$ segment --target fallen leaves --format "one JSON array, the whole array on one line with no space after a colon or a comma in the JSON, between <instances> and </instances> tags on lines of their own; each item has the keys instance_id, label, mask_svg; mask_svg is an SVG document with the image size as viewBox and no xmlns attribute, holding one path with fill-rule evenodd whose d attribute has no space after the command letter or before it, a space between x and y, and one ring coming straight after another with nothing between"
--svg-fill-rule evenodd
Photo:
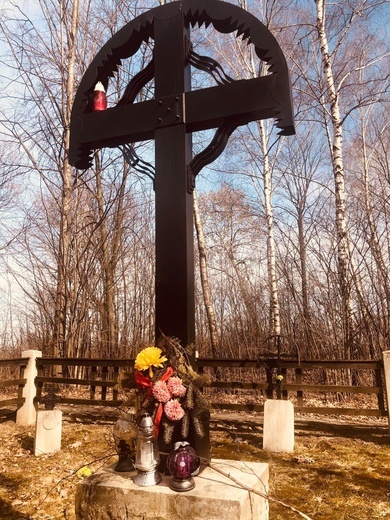
<instances>
[{"instance_id":1,"label":"fallen leaves","mask_svg":"<svg viewBox=\"0 0 390 520\"><path fill-rule=\"evenodd\" d=\"M24 428L16 425L14 421L0 422L0 516L1 520L65 520L75 520L74 505L74 497L77 484L102 466L111 462L106 458L102 462L90 463L111 451L106 439L111 437L112 425L89 425L81 424L65 419L62 430L62 449L58 452L38 457L33 456L33 447L35 430L34 426Z\"/></svg>"}]
</instances>

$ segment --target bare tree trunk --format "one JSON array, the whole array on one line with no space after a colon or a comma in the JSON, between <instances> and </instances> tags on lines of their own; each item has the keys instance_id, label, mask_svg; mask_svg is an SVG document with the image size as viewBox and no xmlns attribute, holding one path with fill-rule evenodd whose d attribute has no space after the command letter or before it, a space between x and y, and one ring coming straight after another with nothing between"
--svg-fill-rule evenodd
<instances>
[{"instance_id":1,"label":"bare tree trunk","mask_svg":"<svg viewBox=\"0 0 390 520\"><path fill-rule=\"evenodd\" d=\"M98 209L100 234L100 260L102 269L103 289L103 304L100 310L102 329L101 333L102 349L101 356L111 358L118 350L117 316L115 304L115 275L119 259L121 239L123 228L123 208L126 183L128 172L128 165L124 162L123 169L123 177L117 194L116 194L114 218L112 225L111 240L107 228L105 210L104 195L102 185L102 170L99 157L98 151L95 155L96 179L96 193Z\"/></svg>"},{"instance_id":2,"label":"bare tree trunk","mask_svg":"<svg viewBox=\"0 0 390 520\"><path fill-rule=\"evenodd\" d=\"M335 84L332 66L332 62L329 51L325 20L325 0L316 0L317 18L317 28L326 86L326 95L330 108L330 112L332 129L331 156L335 185L335 201L337 242L338 270L341 298L343 326L343 340L345 353L348 359L351 355L354 332L354 323L352 307L351 284L349 266L348 238L347 233L345 182L343 158L343 134L342 119L340 114L339 97Z\"/></svg>"},{"instance_id":3,"label":"bare tree trunk","mask_svg":"<svg viewBox=\"0 0 390 520\"><path fill-rule=\"evenodd\" d=\"M54 356L63 356L68 355L67 334L67 310L68 306L67 287L67 281L69 270L71 231L70 225L71 213L71 203L73 187L72 176L72 169L68 161L67 152L69 148L70 136L70 120L72 104L74 93L74 71L76 59L76 43L78 26L79 0L74 0L73 7L71 25L67 36L68 52L65 57L64 48L65 42L62 42L62 64L64 72L63 79L63 88L62 111L64 119L64 146L65 152L62 169L62 186L60 214L61 213L57 268L57 283L53 339L53 348L52 352ZM66 8L61 1L62 15ZM65 29L65 20L61 30L62 36ZM68 68L67 75L65 75L66 63Z\"/></svg>"},{"instance_id":4,"label":"bare tree trunk","mask_svg":"<svg viewBox=\"0 0 390 520\"><path fill-rule=\"evenodd\" d=\"M312 331L311 314L309 302L308 280L307 271L307 248L305 238L303 212L301 206L298 209L297 221L298 227L298 243L301 277L302 305L302 312L304 323L304 328L305 338L308 346L311 348L314 342Z\"/></svg>"},{"instance_id":5,"label":"bare tree trunk","mask_svg":"<svg viewBox=\"0 0 390 520\"><path fill-rule=\"evenodd\" d=\"M198 247L200 270L200 275L202 288L203 298L207 316L210 336L211 349L213 357L216 357L218 353L218 332L215 311L212 299L210 286L208 277L206 245L203 231L203 227L200 214L196 192L194 190L193 199L194 220L198 243Z\"/></svg>"},{"instance_id":6,"label":"bare tree trunk","mask_svg":"<svg viewBox=\"0 0 390 520\"><path fill-rule=\"evenodd\" d=\"M378 270L378 277L380 282L377 289L380 294L382 300L388 307L390 300L390 284L388 267L382 253L377 227L374 221L372 195L371 196L372 189L370 180L369 161L367 150L366 135L366 125L364 122L365 118L362 115L361 120L362 157L362 170L364 193L365 216L368 227L368 235L367 239ZM374 328L376 323L372 323L371 328L368 324L365 328L369 336L370 355L373 359L379 354L375 350L370 332L373 324ZM362 295L361 298L361 303L364 320L368 322L368 312L367 303ZM382 333L379 329L377 333ZM388 310L385 314L388 315Z\"/></svg>"}]
</instances>

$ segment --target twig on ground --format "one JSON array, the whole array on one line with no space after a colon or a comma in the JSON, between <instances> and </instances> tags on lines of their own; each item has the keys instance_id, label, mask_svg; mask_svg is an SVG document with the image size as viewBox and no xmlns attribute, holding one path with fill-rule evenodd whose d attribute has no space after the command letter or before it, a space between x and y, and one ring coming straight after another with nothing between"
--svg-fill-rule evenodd
<instances>
[{"instance_id":1,"label":"twig on ground","mask_svg":"<svg viewBox=\"0 0 390 520\"><path fill-rule=\"evenodd\" d=\"M278 504L296 513L300 516L306 520L313 520L309 516L295 508L289 505L284 502L279 500L272 497L268 494L258 491L242 483L234 477L219 468L208 460L202 458L202 462L210 467L210 468L231 480L241 488L247 490L247 491L262 497L270 501Z\"/></svg>"},{"instance_id":2,"label":"twig on ground","mask_svg":"<svg viewBox=\"0 0 390 520\"><path fill-rule=\"evenodd\" d=\"M99 458L97 458L89 462L84 464L75 470L72 470L72 473L63 477L59 480L52 486L44 497L38 504L35 508L36 512L39 508L45 501L52 492L53 490L57 488L59 484L64 481L69 479L75 476L79 470L94 463L113 457L115 454L111 451L110 453Z\"/></svg>"}]
</instances>

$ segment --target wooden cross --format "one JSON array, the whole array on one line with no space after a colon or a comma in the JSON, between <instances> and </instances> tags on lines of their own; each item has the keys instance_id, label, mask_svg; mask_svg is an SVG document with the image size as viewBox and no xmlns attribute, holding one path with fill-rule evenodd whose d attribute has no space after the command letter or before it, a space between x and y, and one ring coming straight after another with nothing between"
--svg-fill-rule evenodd
<instances>
[{"instance_id":1,"label":"wooden cross","mask_svg":"<svg viewBox=\"0 0 390 520\"><path fill-rule=\"evenodd\" d=\"M47 392L45 396L41 397L39 402L44 404L45 406L45 410L53 410L56 405L56 404L61 402L61 397L56 394L55 392L54 383L46 383L46 384L45 388Z\"/></svg>"},{"instance_id":2,"label":"wooden cross","mask_svg":"<svg viewBox=\"0 0 390 520\"><path fill-rule=\"evenodd\" d=\"M274 117L282 135L294 134L289 76L285 59L277 42L265 26L254 17L239 7L217 0L184 0L166 4L149 11L130 22L110 39L97 55L84 75L76 96L72 112L71 129L70 163L81 169L90 167L92 150L104 147L116 147L150 139L155 139L156 259L155 302L156 342L161 334L178 338L184 347L195 342L194 279L193 208L192 194L196 176L202 167L214 160L225 148L228 138L236 127L254 120ZM270 74L255 79L234 81L228 77L215 60L195 54L190 43L190 25L212 24L217 31L225 33L234 32L253 45L259 58L268 63ZM114 107L98 112L91 112L90 101L96 82L101 81L106 88L109 76L114 75L121 60L132 56L148 38L154 38L154 53L152 62L132 79L119 103ZM190 71L191 65L208 72L217 80L217 86L195 91L191 90ZM192 156L192 132L216 128L215 137L207 148L196 156ZM147 101L134 103L137 93L153 76L155 83L155 98Z\"/></svg>"}]
</instances>

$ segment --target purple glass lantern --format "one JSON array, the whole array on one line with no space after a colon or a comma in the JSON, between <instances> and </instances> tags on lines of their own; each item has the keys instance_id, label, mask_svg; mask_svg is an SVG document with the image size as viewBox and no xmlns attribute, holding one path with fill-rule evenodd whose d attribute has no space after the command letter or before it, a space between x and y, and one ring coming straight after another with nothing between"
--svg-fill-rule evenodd
<instances>
[{"instance_id":1,"label":"purple glass lantern","mask_svg":"<svg viewBox=\"0 0 390 520\"><path fill-rule=\"evenodd\" d=\"M172 477L169 487L173 490L182 492L191 490L196 486L192 476L198 472L200 464L199 458L196 454L195 450L190 446L188 442L178 442L174 444L174 450L169 455L167 459L167 467Z\"/></svg>"}]
</instances>

